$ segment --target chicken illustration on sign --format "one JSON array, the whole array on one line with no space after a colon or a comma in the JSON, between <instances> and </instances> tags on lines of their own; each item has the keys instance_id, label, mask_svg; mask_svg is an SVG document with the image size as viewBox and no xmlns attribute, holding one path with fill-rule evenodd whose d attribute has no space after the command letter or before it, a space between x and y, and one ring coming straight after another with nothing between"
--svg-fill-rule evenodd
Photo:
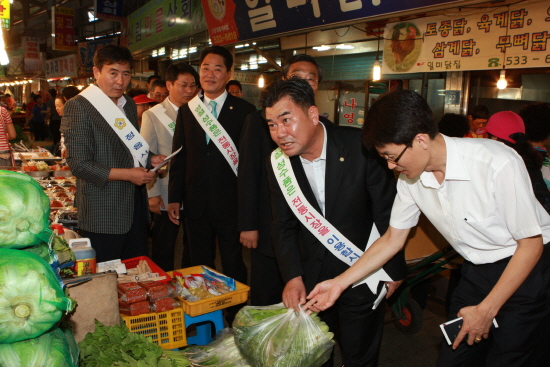
<instances>
[{"instance_id":1,"label":"chicken illustration on sign","mask_svg":"<svg viewBox=\"0 0 550 367\"><path fill-rule=\"evenodd\" d=\"M395 25L392 32L390 42L386 42L386 46L384 52L384 60L389 67L395 71L407 71L414 65L420 54L422 46L422 34L414 23L403 22Z\"/></svg>"}]
</instances>

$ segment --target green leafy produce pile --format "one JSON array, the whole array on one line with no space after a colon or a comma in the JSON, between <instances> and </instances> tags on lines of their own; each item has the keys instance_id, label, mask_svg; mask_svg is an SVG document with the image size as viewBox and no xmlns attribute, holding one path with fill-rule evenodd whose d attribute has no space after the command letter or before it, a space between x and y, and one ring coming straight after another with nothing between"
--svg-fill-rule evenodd
<instances>
[{"instance_id":1,"label":"green leafy produce pile","mask_svg":"<svg viewBox=\"0 0 550 367\"><path fill-rule=\"evenodd\" d=\"M191 365L182 352L174 351L165 351L161 348L142 335L133 333L124 325L106 326L96 320L96 327L94 332L87 334L84 339L78 345L80 349L80 367L107 367L111 366L132 367L186 367Z\"/></svg>"},{"instance_id":2,"label":"green leafy produce pile","mask_svg":"<svg viewBox=\"0 0 550 367\"><path fill-rule=\"evenodd\" d=\"M18 250L0 248L0 343L11 343L37 337L47 331L58 322L64 313L72 310L74 305L71 299L65 295L57 278L51 267L44 260L34 253Z\"/></svg>"},{"instance_id":3,"label":"green leafy produce pile","mask_svg":"<svg viewBox=\"0 0 550 367\"><path fill-rule=\"evenodd\" d=\"M328 331L328 326L315 314L309 315L302 311L298 313L293 310L287 310L282 303L274 306L259 307L249 306L242 308L237 315L234 323L235 341L243 356L255 367L319 367L329 359L334 343L332 339L334 334Z\"/></svg>"},{"instance_id":4,"label":"green leafy produce pile","mask_svg":"<svg viewBox=\"0 0 550 367\"><path fill-rule=\"evenodd\" d=\"M74 337L70 331L63 331L59 328L55 328L38 337L9 344L0 344L0 367L78 367L78 349L74 340Z\"/></svg>"},{"instance_id":5,"label":"green leafy produce pile","mask_svg":"<svg viewBox=\"0 0 550 367\"><path fill-rule=\"evenodd\" d=\"M0 170L0 247L7 248L24 248L30 246L36 245L42 242L48 242L52 232L49 226L49 199L36 181L28 175L10 171Z\"/></svg>"},{"instance_id":6,"label":"green leafy produce pile","mask_svg":"<svg viewBox=\"0 0 550 367\"><path fill-rule=\"evenodd\" d=\"M252 367L241 354L235 343L233 329L226 328L219 332L215 341L205 346L193 346L183 350L191 363L191 366L206 366L229 367Z\"/></svg>"}]
</instances>

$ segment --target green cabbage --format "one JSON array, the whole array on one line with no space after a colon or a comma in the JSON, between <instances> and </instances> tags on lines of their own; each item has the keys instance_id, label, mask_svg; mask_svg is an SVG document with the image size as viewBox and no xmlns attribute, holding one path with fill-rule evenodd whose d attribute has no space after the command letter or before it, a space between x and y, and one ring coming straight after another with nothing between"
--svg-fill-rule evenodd
<instances>
[{"instance_id":1,"label":"green cabbage","mask_svg":"<svg viewBox=\"0 0 550 367\"><path fill-rule=\"evenodd\" d=\"M54 328L38 337L17 342L10 344L0 344L0 367L78 367L78 349L74 340L72 333L68 330L63 331L58 328Z\"/></svg>"},{"instance_id":2,"label":"green cabbage","mask_svg":"<svg viewBox=\"0 0 550 367\"><path fill-rule=\"evenodd\" d=\"M183 351L191 363L191 366L241 367L252 367L241 353L235 343L234 333L232 329L226 328L218 333L216 340L204 346L192 346L187 348Z\"/></svg>"},{"instance_id":3,"label":"green cabbage","mask_svg":"<svg viewBox=\"0 0 550 367\"><path fill-rule=\"evenodd\" d=\"M0 343L12 343L26 339L37 337L51 328L59 321L64 311L70 311L73 307L73 301L65 295L57 278L51 267L44 260L34 253L18 250L0 248Z\"/></svg>"},{"instance_id":4,"label":"green cabbage","mask_svg":"<svg viewBox=\"0 0 550 367\"><path fill-rule=\"evenodd\" d=\"M49 200L38 183L28 175L10 171L6 171L0 170L0 247L7 248L22 248L38 244L42 242L48 242L52 232L49 226Z\"/></svg>"}]
</instances>

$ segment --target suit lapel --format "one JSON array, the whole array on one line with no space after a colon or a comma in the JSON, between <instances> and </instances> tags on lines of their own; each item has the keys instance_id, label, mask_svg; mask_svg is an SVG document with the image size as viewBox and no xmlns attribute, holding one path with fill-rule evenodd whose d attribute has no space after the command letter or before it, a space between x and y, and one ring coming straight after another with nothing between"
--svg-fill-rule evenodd
<instances>
[{"instance_id":1,"label":"suit lapel","mask_svg":"<svg viewBox=\"0 0 550 367\"><path fill-rule=\"evenodd\" d=\"M340 143L335 133L334 128L327 127L327 147L325 181L325 217L329 218L332 210L338 198L338 193L341 182L347 163L348 153L343 144Z\"/></svg>"},{"instance_id":2,"label":"suit lapel","mask_svg":"<svg viewBox=\"0 0 550 367\"><path fill-rule=\"evenodd\" d=\"M177 116L177 115L168 98L167 98L162 102L162 106L163 106L165 110L165 114L173 121L175 121Z\"/></svg>"}]
</instances>

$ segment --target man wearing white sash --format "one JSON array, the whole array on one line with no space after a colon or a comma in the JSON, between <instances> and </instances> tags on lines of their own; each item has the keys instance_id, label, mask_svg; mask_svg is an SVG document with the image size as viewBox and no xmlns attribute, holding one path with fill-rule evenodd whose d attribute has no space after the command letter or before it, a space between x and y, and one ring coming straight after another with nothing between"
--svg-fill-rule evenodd
<instances>
[{"instance_id":1,"label":"man wearing white sash","mask_svg":"<svg viewBox=\"0 0 550 367\"><path fill-rule=\"evenodd\" d=\"M283 294L283 302L288 307L296 308L306 303L306 295L318 281L332 278L347 270L356 256L353 244L361 251L365 250L373 225L382 233L387 229L392 205L396 192L394 174L385 167L380 157L363 150L361 142L361 130L321 123L312 88L306 80L292 78L288 80L274 83L265 90L262 96L262 104L271 136L282 151L268 170L272 199L273 220L272 231L276 257L286 285ZM383 327L384 307L372 308L377 296L365 284L346 289L339 302L319 315L336 334L342 349L343 365L355 367L376 366ZM400 253L383 267L392 279L401 280L405 276L404 254ZM295 194L298 187L304 194L289 203L285 197ZM291 165L295 176L289 175L286 164ZM327 238L326 245L319 240L317 234ZM282 153L291 158L281 160ZM391 293L397 284L391 283ZM381 290L383 283L379 283L377 291ZM296 207L297 212L293 211L289 205ZM325 366L332 366L332 359ZM332 225L339 233L330 229ZM302 222L298 216L305 216Z\"/></svg>"},{"instance_id":2,"label":"man wearing white sash","mask_svg":"<svg viewBox=\"0 0 550 367\"><path fill-rule=\"evenodd\" d=\"M108 45L95 52L93 72L97 83L90 86L77 96L71 99L65 104L61 127L68 154L67 160L72 172L77 178L77 189L75 201L79 216L78 227L82 230L85 237L89 237L96 252L96 258L98 262L116 259L126 259L147 254L147 229L149 218L146 189L145 185L155 177L155 173L147 170L162 161L165 157L161 155L153 156L148 145L139 133L136 105L132 99L123 94L130 81L133 58L128 48L112 45Z\"/></svg>"},{"instance_id":3,"label":"man wearing white sash","mask_svg":"<svg viewBox=\"0 0 550 367\"><path fill-rule=\"evenodd\" d=\"M172 161L170 169L169 197L168 212L172 221L177 224L180 220L179 210L182 204L185 217L192 265L201 265L214 266L216 238L219 246L223 269L225 274L241 282L247 282L247 270L243 260L237 225L237 190L238 146L240 133L246 116L256 108L243 99L230 95L224 88L230 78L233 61L231 53L221 46L212 46L202 52L200 60L200 83L204 93L204 98L197 96L179 109L172 150L183 147L181 151ZM226 319L232 321L231 312Z\"/></svg>"},{"instance_id":4,"label":"man wearing white sash","mask_svg":"<svg viewBox=\"0 0 550 367\"><path fill-rule=\"evenodd\" d=\"M183 104L187 103L197 94L199 86L199 76L193 67L185 63L178 63L169 66L166 70L165 75L166 83L169 95L163 102L144 112L142 120L141 134L149 145L150 150L169 156L172 152L172 143L178 110ZM167 214L169 174L166 172L161 174L147 185L149 200L149 207L152 214L153 223L150 234L152 241L152 260L163 269L176 269L190 267L188 263L174 265L174 248L180 226L171 222ZM184 253L189 252L184 247Z\"/></svg>"}]
</instances>

